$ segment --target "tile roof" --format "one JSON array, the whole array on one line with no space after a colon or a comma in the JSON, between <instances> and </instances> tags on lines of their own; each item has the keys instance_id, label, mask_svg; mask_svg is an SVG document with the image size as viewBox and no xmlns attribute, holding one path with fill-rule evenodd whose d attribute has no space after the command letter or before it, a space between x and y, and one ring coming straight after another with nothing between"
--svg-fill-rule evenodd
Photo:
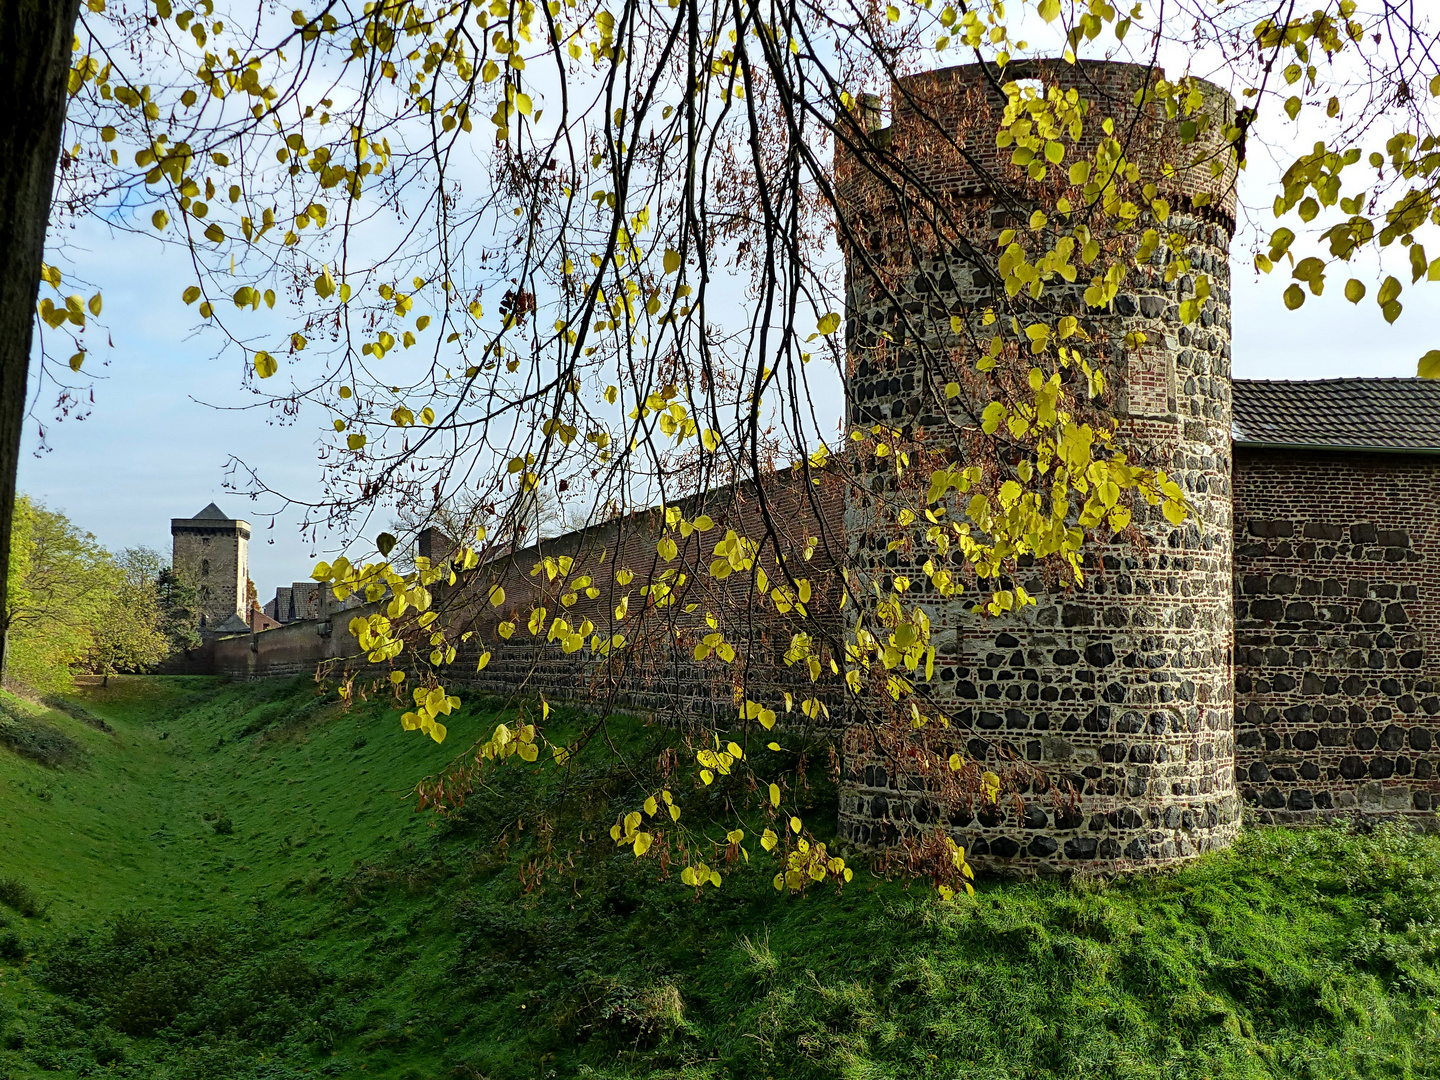
<instances>
[{"instance_id":1,"label":"tile roof","mask_svg":"<svg viewBox=\"0 0 1440 1080\"><path fill-rule=\"evenodd\" d=\"M1234 379L1232 436L1237 445L1440 453L1440 381L1411 378L1350 378L1300 381Z\"/></svg>"},{"instance_id":2,"label":"tile roof","mask_svg":"<svg viewBox=\"0 0 1440 1080\"><path fill-rule=\"evenodd\" d=\"M194 516L194 519L208 519L231 520L214 502L210 502L207 506Z\"/></svg>"},{"instance_id":3,"label":"tile roof","mask_svg":"<svg viewBox=\"0 0 1440 1080\"><path fill-rule=\"evenodd\" d=\"M226 620L214 628L212 633L216 635L226 635L251 632L250 624L238 613L232 613Z\"/></svg>"}]
</instances>

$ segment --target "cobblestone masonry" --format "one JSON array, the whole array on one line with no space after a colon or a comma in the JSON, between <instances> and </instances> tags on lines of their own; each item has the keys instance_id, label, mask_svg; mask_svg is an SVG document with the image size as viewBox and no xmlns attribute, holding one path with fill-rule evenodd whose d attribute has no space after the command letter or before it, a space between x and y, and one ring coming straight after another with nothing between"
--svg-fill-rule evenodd
<instances>
[{"instance_id":1,"label":"cobblestone masonry","mask_svg":"<svg viewBox=\"0 0 1440 1080\"><path fill-rule=\"evenodd\" d=\"M1186 328L1176 309L1191 287L1188 275L1170 286L1163 281L1164 249L1143 274L1133 274L1111 310L1089 329L1118 356L1125 333L1143 329L1150 343L1110 376L1121 385L1116 404L1128 446L1168 471L1186 490L1197 516L1177 529L1157 509L1137 505L1135 518L1150 546L1094 545L1084 589L1047 591L1039 580L1025 583L1041 600L1021 617L986 622L968 613L976 596L947 601L930 592L920 565L930 553L885 552L889 534L869 521L871 499L856 500L845 517L852 563L875 574L906 573L915 583L910 596L926 600L942 654L936 662L943 695L971 757L993 762L1012 755L1036 765L1044 779L1023 806L954 814L942 823L919 778L898 772L856 728L847 738L840 827L854 842L873 847L898 833L946 825L980 862L1039 873L1160 864L1226 845L1237 831L1239 812L1232 772L1228 203L1220 197L1218 211L1176 213L1169 226L1190 236L1192 262L1210 274L1216 287L1202 323ZM932 427L917 383L931 376L904 343L918 324L933 357L959 342L949 335L952 313L968 319L991 301L987 275L930 250L913 259L909 222L880 196L873 234L859 244L881 273L890 295L857 272L852 248L849 319L852 347L859 356L847 385L853 422ZM877 135L930 182L957 192L958 214L974 199L991 236L1013 217L997 214L978 177L956 158L948 167L915 117L933 115L1003 178L1011 167L993 149L998 112L978 68L969 66L900 80L894 89L895 126ZM1127 102L1147 72L1132 65L1089 65L1078 75L1057 66L1021 72ZM842 160L836 169L855 200L865 197L864 185ZM1225 183L1204 178L1182 177L1182 195ZM869 482L877 495L894 481L881 462Z\"/></svg>"},{"instance_id":2,"label":"cobblestone masonry","mask_svg":"<svg viewBox=\"0 0 1440 1080\"><path fill-rule=\"evenodd\" d=\"M1235 658L1236 780L1241 796L1265 822L1302 823L1358 813L1409 817L1433 825L1440 798L1440 661L1432 644L1440 627L1440 534L1434 508L1440 500L1440 458L1415 455L1300 452L1235 447Z\"/></svg>"}]
</instances>

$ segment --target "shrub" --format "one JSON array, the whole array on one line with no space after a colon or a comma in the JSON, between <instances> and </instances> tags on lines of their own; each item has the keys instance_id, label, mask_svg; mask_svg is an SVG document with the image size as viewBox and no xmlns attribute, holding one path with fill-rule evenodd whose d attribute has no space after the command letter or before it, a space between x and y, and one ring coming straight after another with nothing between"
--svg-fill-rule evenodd
<instances>
[{"instance_id":1,"label":"shrub","mask_svg":"<svg viewBox=\"0 0 1440 1080\"><path fill-rule=\"evenodd\" d=\"M93 1014L124 1035L142 1038L169 1033L275 1041L303 1028L309 1012L326 998L332 979L292 946L273 948L271 928L255 924L238 927L183 926L134 915L118 918L105 932L71 937L47 949L41 979L49 988L95 1010Z\"/></svg>"},{"instance_id":2,"label":"shrub","mask_svg":"<svg viewBox=\"0 0 1440 1080\"><path fill-rule=\"evenodd\" d=\"M26 714L0 698L0 745L43 766L53 768L81 763L85 757L80 744L44 721Z\"/></svg>"},{"instance_id":3,"label":"shrub","mask_svg":"<svg viewBox=\"0 0 1440 1080\"><path fill-rule=\"evenodd\" d=\"M0 877L0 903L28 918L43 917L49 905L42 901L26 883L14 877Z\"/></svg>"},{"instance_id":4,"label":"shrub","mask_svg":"<svg viewBox=\"0 0 1440 1080\"><path fill-rule=\"evenodd\" d=\"M19 934L13 930L0 931L0 959L16 963L24 959L25 953L24 943Z\"/></svg>"}]
</instances>

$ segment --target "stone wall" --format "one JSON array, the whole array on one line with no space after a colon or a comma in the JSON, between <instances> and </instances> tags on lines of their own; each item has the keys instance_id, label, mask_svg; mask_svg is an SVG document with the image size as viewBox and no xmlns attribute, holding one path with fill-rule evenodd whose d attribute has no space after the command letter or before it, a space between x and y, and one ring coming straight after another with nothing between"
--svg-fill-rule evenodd
<instances>
[{"instance_id":1,"label":"stone wall","mask_svg":"<svg viewBox=\"0 0 1440 1080\"><path fill-rule=\"evenodd\" d=\"M1435 644L1440 627L1440 457L1237 448L1235 452L1235 660L1236 778L1241 796L1262 821L1302 823L1355 814L1400 815L1432 824L1440 799L1440 663Z\"/></svg>"},{"instance_id":2,"label":"stone wall","mask_svg":"<svg viewBox=\"0 0 1440 1080\"><path fill-rule=\"evenodd\" d=\"M816 610L839 610L831 573L844 551L842 478L817 469L810 477L783 472L766 486L763 501L752 484L717 490L678 505L687 521L705 515L715 523L708 531L670 532L678 547L671 561L656 554L665 519L659 511L644 511L546 541L495 560L466 598L441 600L448 615L479 631L462 651L455 675L463 684L503 696L537 693L590 708L625 710L679 720L732 721L738 699L777 701L788 688L798 700L818 690L782 660L795 626L777 615L772 604L752 598L750 574L740 572L720 583L709 576L715 547L731 528L751 538L773 535L756 560L774 584L785 580L776 555L782 553L792 574L812 580ZM584 645L571 655L555 642L538 642L522 629L506 643L494 631L501 619L524 620L534 605L546 607L546 623L560 615L573 627L592 623ZM704 620L707 611L722 612L728 639L739 644L740 663L726 664L717 656L696 660L696 646L712 629ZM590 644L590 634L604 640L624 634L626 646L613 662L602 664ZM673 603L659 605L643 590L669 570L669 586L684 578ZM545 558L571 560L569 574L552 581L537 569ZM483 594L492 584L504 589L505 601L498 609L484 602ZM833 708L842 702L823 682L818 692ZM483 671L474 670L481 649L492 652ZM617 583L616 570L633 571L629 585Z\"/></svg>"},{"instance_id":3,"label":"stone wall","mask_svg":"<svg viewBox=\"0 0 1440 1080\"><path fill-rule=\"evenodd\" d=\"M875 505L896 482L887 461L876 461L866 477L871 492L846 511L851 563L888 586L889 575L903 573L913 582L906 599L924 601L941 644L939 701L963 732L957 748L997 768L1018 758L1037 770L1024 804L941 813L919 778L900 771L857 729L847 739L841 822L845 834L866 847L943 824L981 862L1017 870L1052 872L1162 864L1229 844L1240 821L1232 771L1230 537L1229 235L1233 172L1188 171L1168 182L1177 190L1168 230L1186 237L1185 255L1215 283L1204 319L1182 326L1177 304L1194 290L1189 273L1165 282L1168 246L1129 279L1109 312L1096 313L1079 299L1084 285L1052 280L1036 319L1076 313L1090 338L1081 348L1117 389L1109 404L1131 457L1168 470L1197 512L1179 529L1138 499L1134 518L1145 544L1093 542L1081 589L1050 588L1036 575L1018 579L1040 602L1017 617L982 621L970 613L977 596L942 599L920 567L933 553L921 544L913 556L887 550L891 530L872 519ZM862 235L848 248L851 370L847 385L852 423L896 425L939 459L965 459L990 382L972 383L978 400L947 403L933 391L953 378L964 386L975 359L962 328L1000 298L992 266L999 231L1027 217L1033 201L992 196L996 186L1044 199L994 144L1002 103L977 66L899 79L892 93L896 123L873 137L898 159L895 188L907 184L902 165L919 178L910 202L922 208L933 189L954 197L935 203L930 248L916 223L926 211L898 205L856 162L836 161ZM1038 64L1006 76L1036 78L1107 102L1122 117L1151 71L1128 64L1086 64L1082 70ZM1131 160L1158 162L1175 133L1146 117L1132 126ZM1123 339L1138 330L1149 340L1142 350L1126 348ZM1188 205L1202 190L1215 196L1203 211ZM944 220L960 231L947 239Z\"/></svg>"},{"instance_id":4,"label":"stone wall","mask_svg":"<svg viewBox=\"0 0 1440 1080\"><path fill-rule=\"evenodd\" d=\"M447 684L508 698L537 696L590 709L729 723L735 718L737 699L777 701L787 689L797 701L816 694L834 711L844 706L827 677L817 686L783 660L794 624L777 616L772 604L754 603L748 573L718 583L707 573L717 544L732 527L751 537L764 536L768 521L773 538L757 559L773 584L785 580L776 553L782 553L793 575L811 580L817 609L838 610L831 574L845 546L842 532L843 484L837 475L816 469L809 478L783 471L761 496L751 484L719 489L677 505L687 521L705 515L714 522L708 530L671 530L677 553L667 561L656 550L665 533L663 512L645 511L557 537L492 559L456 588L433 586L434 606L445 624L475 631L442 675ZM239 679L312 672L319 663L337 660L360 678L385 679L389 667L367 665L348 629L351 620L385 608L385 601L348 610L330 610L326 619L291 623L255 634L215 642L215 672ZM697 661L695 647L711 629L704 619L707 611L724 612L728 639L746 638L737 652L744 662L725 664L716 656ZM580 647L568 653L560 642L533 637L524 626L534 607L545 607L545 626L560 616L574 628L591 623ZM591 639L608 640L619 633L627 642L612 662L603 662ZM648 592L651 582L675 587L673 602L661 603ZM522 627L507 641L497 635L497 625L508 618ZM569 568L552 580L543 567L546 559ZM629 569L634 577L627 584L617 582L616 571ZM496 587L504 593L498 607L488 601ZM482 651L491 657L477 670Z\"/></svg>"},{"instance_id":5,"label":"stone wall","mask_svg":"<svg viewBox=\"0 0 1440 1080\"><path fill-rule=\"evenodd\" d=\"M1080 597L1048 597L1022 619L999 622L954 613L941 630L937 677L969 730L963 748L975 757L1009 751L1084 792L1081 802L1053 804L1049 792L1025 791L1025 807L948 823L993 865L1055 869L1151 863L1122 847L1159 833L1160 861L1203 849L1222 824L1206 825L1206 797L1233 829L1234 812L1221 805L1232 769L1240 795L1261 821L1304 824L1357 815L1398 816L1430 825L1440 804L1440 676L1434 644L1440 625L1440 457L1251 449L1234 450L1234 749L1218 710L1208 672L1227 669L1211 584L1222 560L1195 549L1192 532L1172 530L1147 551L1099 544L1090 562L1091 587ZM691 642L631 670L605 671L588 648L573 654L520 633L476 673L477 644L469 645L451 670L452 684L508 698L544 693L551 701L679 718L722 719L733 705L733 686L717 663L695 664ZM311 621L206 643L176 673L210 672L243 679L311 674L321 662L348 662L361 678L384 673L360 659L345 624L363 609L326 622ZM449 617L478 618L488 638L498 615L520 612L538 595L542 584L530 572L545 554L640 568L654 556L655 534L641 517L571 534L506 556L489 577L504 582L508 599L500 613L463 592L438 596ZM866 844L883 840L890 828L931 824L923 790L884 762L859 753L847 760L843 825ZM822 534L833 544L842 534L844 500L836 487L816 490L818 513L801 511L798 495L782 503L797 539ZM802 683L778 663L751 673L757 693L801 688ZM608 592L603 598L577 598L576 615L597 617L619 599ZM1155 786L1193 781L1211 788L1195 802ZM1202 475L1227 496L1233 487L1212 469ZM686 559L703 553L698 539Z\"/></svg>"},{"instance_id":6,"label":"stone wall","mask_svg":"<svg viewBox=\"0 0 1440 1080\"><path fill-rule=\"evenodd\" d=\"M328 620L291 623L256 633L221 638L209 644L213 658L213 673L235 679L252 679L314 674L321 663L355 657L357 650L356 641L341 627L337 633Z\"/></svg>"},{"instance_id":7,"label":"stone wall","mask_svg":"<svg viewBox=\"0 0 1440 1080\"><path fill-rule=\"evenodd\" d=\"M172 520L172 564L196 589L202 632L220 625L233 615L245 616L247 595L249 523L237 520L198 518Z\"/></svg>"}]
</instances>

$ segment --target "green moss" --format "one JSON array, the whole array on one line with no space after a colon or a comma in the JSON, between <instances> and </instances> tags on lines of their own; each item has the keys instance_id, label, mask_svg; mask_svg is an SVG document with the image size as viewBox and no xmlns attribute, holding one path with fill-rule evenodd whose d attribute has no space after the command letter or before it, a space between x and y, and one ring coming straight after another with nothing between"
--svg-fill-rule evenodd
<instances>
[{"instance_id":1,"label":"green moss","mask_svg":"<svg viewBox=\"0 0 1440 1080\"><path fill-rule=\"evenodd\" d=\"M83 768L54 770L0 750L0 876L22 882L49 919L8 915L16 942L0 956L0 1075L231 1077L764 1077L1168 1077L1426 1077L1440 1075L1440 841L1388 831L1247 831L1236 848L1172 872L1105 883L984 883L976 898L942 904L924 885L882 880L862 868L846 891L779 896L763 867L726 869L724 885L698 899L625 851L593 842L636 797L630 773L582 759L562 786L509 763L450 821L415 814L408 790L500 715L476 703L455 716L446 746L400 732L395 713L372 701L345 713L307 681L237 684L192 679L119 679L83 700L113 734L55 712L45 719L85 748ZM618 722L610 734L637 770L676 742L672 734ZM808 821L833 820L834 784L816 775ZM725 791L683 792L687 814L700 821ZM543 811L556 826L541 842L533 825Z\"/></svg>"}]
</instances>

